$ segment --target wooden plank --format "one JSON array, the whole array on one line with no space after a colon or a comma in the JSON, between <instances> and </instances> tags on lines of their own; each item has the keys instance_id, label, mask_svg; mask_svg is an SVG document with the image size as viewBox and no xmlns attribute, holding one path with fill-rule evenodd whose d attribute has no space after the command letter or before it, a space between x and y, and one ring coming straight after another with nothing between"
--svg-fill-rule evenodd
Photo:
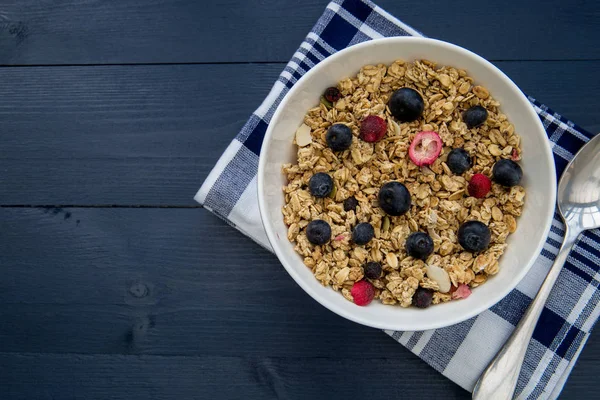
<instances>
[{"instance_id":1,"label":"wooden plank","mask_svg":"<svg viewBox=\"0 0 600 400\"><path fill-rule=\"evenodd\" d=\"M326 7L327 0L242 2L235 0L212 2L189 0L172 1L162 0L125 0L105 2L70 0L57 3L32 0L9 0L2 3L2 22L0 26L0 63L5 65L139 63L244 62L287 61ZM464 46L490 59L499 60L600 59L600 48L596 45L599 32L600 3L592 1L579 2L576 6L567 6L562 0L491 2L465 0L441 3L435 0L422 0L408 4L392 0L378 0L378 4L425 34Z\"/></svg>"},{"instance_id":2,"label":"wooden plank","mask_svg":"<svg viewBox=\"0 0 600 400\"><path fill-rule=\"evenodd\" d=\"M0 178L2 204L45 201L54 204L123 204L118 197L110 194L119 186L118 192L131 194L137 204L168 204L193 205L192 197L227 145L268 92L283 67L279 65L182 65L178 66L138 66L19 68L0 69L0 93L9 97L0 106L0 117L2 121L2 174ZM41 174L51 179L34 189L30 177ZM50 185L55 195L29 196L34 192ZM170 181L177 187L176 193L164 185ZM24 159L29 166L22 170Z\"/></svg>"},{"instance_id":3,"label":"wooden plank","mask_svg":"<svg viewBox=\"0 0 600 400\"><path fill-rule=\"evenodd\" d=\"M202 209L73 209L51 210L46 213L41 209L0 209L0 283L0 351L23 352L177 354L312 356L325 357L331 355L352 356L357 346L386 354L400 349L394 342L379 331L354 324L334 315L314 301L298 287L281 266L275 257Z\"/></svg>"},{"instance_id":4,"label":"wooden plank","mask_svg":"<svg viewBox=\"0 0 600 400\"><path fill-rule=\"evenodd\" d=\"M123 356L100 356L39 354L0 354L0 390L5 400L58 399L127 399L180 400L193 399L331 399L365 398L380 399L391 397L419 399L425 388L429 397L447 400L470 398L470 394L431 369L412 355L401 361L393 358L375 357L368 351L369 355L356 359L273 358L201 356L197 357Z\"/></svg>"},{"instance_id":5,"label":"wooden plank","mask_svg":"<svg viewBox=\"0 0 600 400\"><path fill-rule=\"evenodd\" d=\"M2 144L0 148L0 205L105 205L194 205L192 197L227 145L268 92L282 68L282 64L234 64L230 65L186 65L13 68L0 69L0 91L3 97L0 110ZM600 61L557 62L496 62L525 91L592 131L600 131L600 122L598 118L600 82L596 77L600 74Z\"/></svg>"},{"instance_id":6,"label":"wooden plank","mask_svg":"<svg viewBox=\"0 0 600 400\"><path fill-rule=\"evenodd\" d=\"M2 208L0 215L0 352L165 355L194 355L262 357L321 357L354 358L358 349L368 349L372 356L398 359L399 365L410 353L378 330L361 326L342 319L315 302L298 287L281 266L276 258L203 209L52 209L45 213L40 209ZM593 363L600 355L600 331L596 331L586 347Z\"/></svg>"},{"instance_id":7,"label":"wooden plank","mask_svg":"<svg viewBox=\"0 0 600 400\"><path fill-rule=\"evenodd\" d=\"M22 354L0 353L0 390L5 400L58 399L122 399L126 400L147 399L160 400L209 398L237 399L242 393L244 398L276 399L380 399L394 397L406 399L470 399L470 394L431 369L413 355L407 353L402 360L387 356L377 357L369 350L354 358L305 358L249 357L242 355L231 357L207 356L168 356ZM561 395L562 400L597 399L597 389L593 384L593 376L589 371L597 371L600 366L599 360L586 360L582 358L572 374Z\"/></svg>"},{"instance_id":8,"label":"wooden plank","mask_svg":"<svg viewBox=\"0 0 600 400\"><path fill-rule=\"evenodd\" d=\"M380 331L363 327L341 319L307 298L305 294L292 289L296 301L286 308L282 306L246 305L241 298L236 304L202 304L202 298L215 295L214 290L198 294L184 305L115 306L101 305L16 304L0 310L2 321L0 325L0 351L13 352L49 352L53 353L165 355L212 355L233 356L244 354L248 356L337 357L353 358L357 348L368 348L371 354L405 356L408 351ZM267 301L288 302L288 300L275 296L264 296ZM236 289L241 288L242 283L236 283ZM247 293L240 289L239 295Z\"/></svg>"},{"instance_id":9,"label":"wooden plank","mask_svg":"<svg viewBox=\"0 0 600 400\"><path fill-rule=\"evenodd\" d=\"M597 388L595 383L600 369L600 354L597 350L599 346L597 346L593 349L586 345L577 362L562 392L560 399L593 399L597 398ZM597 332L589 339L588 344L592 341L598 341L600 336Z\"/></svg>"}]
</instances>

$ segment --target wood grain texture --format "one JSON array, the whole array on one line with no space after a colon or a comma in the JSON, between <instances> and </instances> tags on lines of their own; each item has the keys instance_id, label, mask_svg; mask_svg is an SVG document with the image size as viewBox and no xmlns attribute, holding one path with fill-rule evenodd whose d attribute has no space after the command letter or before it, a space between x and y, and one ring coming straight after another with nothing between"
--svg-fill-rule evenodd
<instances>
[{"instance_id":1,"label":"wood grain texture","mask_svg":"<svg viewBox=\"0 0 600 400\"><path fill-rule=\"evenodd\" d=\"M0 64L8 65L53 64L248 62L286 62L326 7L328 0L307 0L300 2L274 0L252 1L223 0L219 1L173 0L65 1L9 0L0 5ZM592 0L565 2L561 0L492 2L472 0L445 2L426 0L408 3L391 0L378 0L380 6L427 35L458 44L494 60L600 59L600 49L597 45L597 35L589 35L600 21L600 3Z\"/></svg>"},{"instance_id":2,"label":"wood grain texture","mask_svg":"<svg viewBox=\"0 0 600 400\"><path fill-rule=\"evenodd\" d=\"M0 185L3 189L0 205L194 205L193 196L226 147L267 93L283 67L279 64L235 64L231 65L185 65L0 68L0 91L3 95L0 112L2 122L0 156ZM525 91L592 131L600 131L600 100L597 95L600 91L600 61L557 62L496 62Z\"/></svg>"},{"instance_id":3,"label":"wood grain texture","mask_svg":"<svg viewBox=\"0 0 600 400\"><path fill-rule=\"evenodd\" d=\"M356 346L370 348L376 354L396 353L398 345L377 330L359 326L334 315L314 301L300 289L288 275L275 257L203 209L0 209L0 266L0 343L0 351L71 353L235 355L317 357L352 357Z\"/></svg>"},{"instance_id":4,"label":"wood grain texture","mask_svg":"<svg viewBox=\"0 0 600 400\"><path fill-rule=\"evenodd\" d=\"M32 398L64 388L72 398L123 398L126 388L134 390L135 398L144 398L145 389L155 394L152 398L189 398L199 391L215 390L215 398L231 398L226 380L255 399L262 395L283 398L345 398L353 392L373 391L376 399L399 393L405 398L420 398L417 393L426 393L429 398L468 398L467 394L380 331L355 324L338 317L313 301L295 284L273 256L202 209L34 209L0 208L0 322L0 391L11 399ZM568 399L593 398L589 373L600 369L600 332L596 331L588 342L563 398ZM341 385L334 380L346 376Z\"/></svg>"},{"instance_id":5,"label":"wood grain texture","mask_svg":"<svg viewBox=\"0 0 600 400\"><path fill-rule=\"evenodd\" d=\"M195 207L192 196L232 138L268 92L282 68L326 6L328 0L283 1L97 0L7 0L0 3L0 66L0 134L0 399L229 399L233 398L340 399L356 398L467 399L471 396L378 330L347 322L316 303L293 282L275 257L204 210ZM479 0L403 2L380 0L376 3L428 35L462 45L496 62L523 90L591 131L599 131L600 49L597 45L600 3L592 0L487 2ZM597 399L594 381L600 369L600 332L593 333L560 399Z\"/></svg>"},{"instance_id":6,"label":"wood grain texture","mask_svg":"<svg viewBox=\"0 0 600 400\"><path fill-rule=\"evenodd\" d=\"M0 354L0 392L12 400L51 399L113 400L148 399L159 400L186 399L329 399L382 399L387 398L420 399L425 386L429 398L449 400L469 399L470 395L411 355L407 359L414 359L415 367L391 359L365 356L358 365L355 360L330 358L315 360L301 357L287 358L267 357L215 357L211 356L183 357L97 355Z\"/></svg>"}]
</instances>

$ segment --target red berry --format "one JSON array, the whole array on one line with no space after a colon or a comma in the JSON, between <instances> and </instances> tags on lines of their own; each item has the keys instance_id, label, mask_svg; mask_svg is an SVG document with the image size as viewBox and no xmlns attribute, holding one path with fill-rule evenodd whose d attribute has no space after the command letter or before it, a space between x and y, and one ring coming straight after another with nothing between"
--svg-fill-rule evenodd
<instances>
[{"instance_id":1,"label":"red berry","mask_svg":"<svg viewBox=\"0 0 600 400\"><path fill-rule=\"evenodd\" d=\"M409 156L411 160L415 165L420 166L431 165L439 156L442 150L443 145L439 136L436 132L426 131L417 134L414 138L409 148Z\"/></svg>"},{"instance_id":2,"label":"red berry","mask_svg":"<svg viewBox=\"0 0 600 400\"><path fill-rule=\"evenodd\" d=\"M362 121L360 129L360 136L362 140L372 143L381 140L385 135L387 131L387 122L383 119L377 116L372 115L368 116Z\"/></svg>"},{"instance_id":3,"label":"red berry","mask_svg":"<svg viewBox=\"0 0 600 400\"><path fill-rule=\"evenodd\" d=\"M325 99L332 103L333 103L339 100L342 96L340 90L335 87L330 87L325 90L324 95Z\"/></svg>"},{"instance_id":4,"label":"red berry","mask_svg":"<svg viewBox=\"0 0 600 400\"><path fill-rule=\"evenodd\" d=\"M469 195L478 198L484 198L491 189L492 184L490 179L486 176L482 174L475 174L469 182L468 187L468 191Z\"/></svg>"},{"instance_id":5,"label":"red berry","mask_svg":"<svg viewBox=\"0 0 600 400\"><path fill-rule=\"evenodd\" d=\"M464 284L460 284L455 291L451 294L452 299L464 299L468 297L469 297L472 292L469 286Z\"/></svg>"},{"instance_id":6,"label":"red berry","mask_svg":"<svg viewBox=\"0 0 600 400\"><path fill-rule=\"evenodd\" d=\"M369 304L373 300L374 296L374 289L373 285L369 282L365 280L360 281L355 283L354 284L351 289L351 294L354 300L354 303L359 306L365 306Z\"/></svg>"},{"instance_id":7,"label":"red berry","mask_svg":"<svg viewBox=\"0 0 600 400\"><path fill-rule=\"evenodd\" d=\"M519 161L520 157L517 149L515 148L514 148L511 155L511 159L514 161Z\"/></svg>"}]
</instances>

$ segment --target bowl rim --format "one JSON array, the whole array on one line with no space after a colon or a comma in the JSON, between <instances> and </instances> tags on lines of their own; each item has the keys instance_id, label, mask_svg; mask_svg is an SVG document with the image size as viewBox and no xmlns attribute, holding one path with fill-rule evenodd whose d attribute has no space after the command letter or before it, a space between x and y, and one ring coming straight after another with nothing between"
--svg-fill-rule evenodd
<instances>
[{"instance_id":1,"label":"bowl rim","mask_svg":"<svg viewBox=\"0 0 600 400\"><path fill-rule=\"evenodd\" d=\"M539 256L545 244L553 221L554 211L549 212L544 221L544 234L540 238L532 255L526 265L516 274L512 284L496 294L489 302L476 305L467 312L463 313L448 321L439 323L434 321L423 321L417 329L413 327L403 327L401 321L366 321L361 317L338 307L336 304L324 299L302 280L290 262L284 257L272 225L270 219L263 217L268 214L264 192L264 180L267 156L259 157L257 180L258 200L261 220L269 241L278 259L295 282L310 296L320 304L331 311L349 320L363 325L386 330L396 330L400 331L409 329L415 331L443 328L457 324L478 315L492 307L514 290L527 274ZM534 121L538 128L538 133L547 136L541 120L528 99L515 83L497 67L487 60L473 52L457 45L436 39L421 37L388 37L374 39L347 47L323 59L303 75L293 86L284 97L272 116L266 131L261 147L261 154L263 154L273 134L273 121L277 121L287 104L302 87L301 83L313 75L318 74L321 69L347 54L378 43L386 42L399 44L408 42L427 43L448 48L458 53L463 57L472 58L477 62L485 65L495 73L512 91L529 105L525 110ZM555 165L550 143L546 139L543 151L547 163L551 166ZM547 199L548 203L555 205L557 188L556 179L552 179ZM555 210L551 205L550 210Z\"/></svg>"}]
</instances>

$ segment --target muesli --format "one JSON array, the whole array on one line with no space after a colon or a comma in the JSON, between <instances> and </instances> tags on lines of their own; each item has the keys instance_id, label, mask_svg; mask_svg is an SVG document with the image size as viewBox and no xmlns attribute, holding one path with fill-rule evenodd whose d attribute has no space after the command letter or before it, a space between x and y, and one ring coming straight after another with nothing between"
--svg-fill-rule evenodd
<instances>
[{"instance_id":1,"label":"muesli","mask_svg":"<svg viewBox=\"0 0 600 400\"><path fill-rule=\"evenodd\" d=\"M525 190L519 185L522 177L520 139L498 103L485 87L476 84L466 71L424 60L409 62L399 60L389 65L367 65L355 76L326 89L318 105L308 111L295 136L294 143L297 147L297 162L282 166L288 182L283 189L285 194L284 220L288 228L288 237L319 282L340 292L347 299L363 307L375 299L389 305L427 307L433 304L468 297L472 289L484 283L499 270L499 260L506 248L507 236L515 231L524 202Z\"/></svg>"}]
</instances>

